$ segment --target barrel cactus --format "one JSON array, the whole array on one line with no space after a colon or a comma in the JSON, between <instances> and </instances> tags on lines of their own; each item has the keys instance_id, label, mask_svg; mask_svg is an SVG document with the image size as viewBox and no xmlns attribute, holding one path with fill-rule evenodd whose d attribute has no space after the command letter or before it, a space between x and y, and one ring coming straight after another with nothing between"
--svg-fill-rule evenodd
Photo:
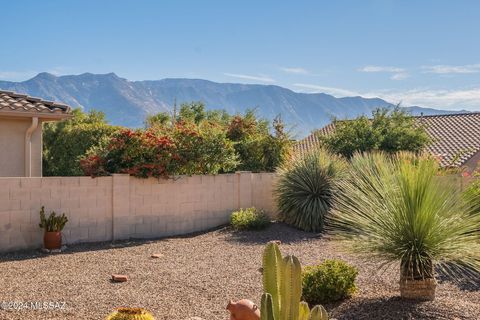
<instances>
[{"instance_id":1,"label":"barrel cactus","mask_svg":"<svg viewBox=\"0 0 480 320\"><path fill-rule=\"evenodd\" d=\"M302 292L301 266L299 260L294 256L286 256L283 259L278 246L275 242L269 242L266 247L263 256L263 280L264 292L261 299L261 320L328 320L328 315L325 309L321 305L316 306L310 310L308 304L300 301Z\"/></svg>"},{"instance_id":2,"label":"barrel cactus","mask_svg":"<svg viewBox=\"0 0 480 320\"><path fill-rule=\"evenodd\" d=\"M155 319L151 313L144 309L140 308L118 308L105 319L108 320L155 320Z\"/></svg>"}]
</instances>

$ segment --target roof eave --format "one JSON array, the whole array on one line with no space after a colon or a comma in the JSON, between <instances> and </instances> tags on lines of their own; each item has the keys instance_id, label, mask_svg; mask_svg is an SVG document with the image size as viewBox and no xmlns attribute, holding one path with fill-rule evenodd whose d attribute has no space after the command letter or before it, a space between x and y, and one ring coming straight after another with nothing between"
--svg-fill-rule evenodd
<instances>
[{"instance_id":1,"label":"roof eave","mask_svg":"<svg viewBox=\"0 0 480 320\"><path fill-rule=\"evenodd\" d=\"M70 118L74 116L73 115L69 113L58 112L54 113L50 113L44 112L46 113L38 112L26 112L10 111L0 110L0 117L13 118L31 118L36 117L42 120L43 121L57 121Z\"/></svg>"}]
</instances>

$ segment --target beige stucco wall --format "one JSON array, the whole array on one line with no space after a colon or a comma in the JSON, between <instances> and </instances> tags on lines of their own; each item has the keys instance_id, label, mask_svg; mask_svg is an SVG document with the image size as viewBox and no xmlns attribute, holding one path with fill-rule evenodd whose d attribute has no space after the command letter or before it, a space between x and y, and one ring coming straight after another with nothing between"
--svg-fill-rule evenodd
<instances>
[{"instance_id":1,"label":"beige stucco wall","mask_svg":"<svg viewBox=\"0 0 480 320\"><path fill-rule=\"evenodd\" d=\"M95 178L85 177L4 178L0 178L0 252L41 247L43 234L39 226L39 209L43 204L47 211L65 212L70 219L64 231L64 238L67 243L107 241L134 238L153 238L184 234L205 230L228 223L231 212L237 208L254 206L265 209L270 215L275 216L276 211L273 199L272 188L276 174L242 172L231 174L179 177L175 179L139 179L125 175Z\"/></svg>"},{"instance_id":2,"label":"beige stucco wall","mask_svg":"<svg viewBox=\"0 0 480 320\"><path fill-rule=\"evenodd\" d=\"M0 177L21 177L25 176L25 135L32 122L31 118L0 118ZM42 125L40 123L32 135L31 143L32 161L32 177L40 177L42 174Z\"/></svg>"}]
</instances>

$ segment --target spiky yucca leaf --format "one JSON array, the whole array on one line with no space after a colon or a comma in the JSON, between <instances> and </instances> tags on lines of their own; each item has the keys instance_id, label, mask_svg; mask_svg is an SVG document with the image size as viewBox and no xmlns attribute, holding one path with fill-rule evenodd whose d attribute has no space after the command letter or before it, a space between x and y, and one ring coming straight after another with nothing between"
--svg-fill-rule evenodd
<instances>
[{"instance_id":1,"label":"spiky yucca leaf","mask_svg":"<svg viewBox=\"0 0 480 320\"><path fill-rule=\"evenodd\" d=\"M281 213L280 218L285 222L307 231L317 232L322 231L324 223L324 219L330 210L334 196L338 190L338 183L345 174L347 166L345 160L322 149L318 149L302 157L297 158L280 168L278 172L280 177L275 190L277 203Z\"/></svg>"},{"instance_id":2,"label":"spiky yucca leaf","mask_svg":"<svg viewBox=\"0 0 480 320\"><path fill-rule=\"evenodd\" d=\"M438 169L438 163L431 158L404 153L391 157L381 153L373 154L356 154L351 160L351 178L341 181L340 186L343 191L336 200L336 204L329 221L329 228L338 238L346 240L356 252L377 256L387 262L401 262L402 275L413 278L429 278L433 276L434 263L455 278L467 276L466 269L480 270L480 235L477 231L480 227L480 214L472 214L464 202L455 186L436 176Z\"/></svg>"}]
</instances>

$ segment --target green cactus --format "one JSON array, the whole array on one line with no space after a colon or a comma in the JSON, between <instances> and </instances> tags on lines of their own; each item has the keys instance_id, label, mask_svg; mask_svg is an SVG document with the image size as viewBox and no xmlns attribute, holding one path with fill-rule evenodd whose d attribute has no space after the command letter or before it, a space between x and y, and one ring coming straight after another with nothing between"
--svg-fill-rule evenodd
<instances>
[{"instance_id":1,"label":"green cactus","mask_svg":"<svg viewBox=\"0 0 480 320\"><path fill-rule=\"evenodd\" d=\"M316 306L310 311L307 303L301 301L302 284L301 273L301 266L299 260L294 256L288 256L282 259L278 245L273 242L269 242L266 247L263 256L263 277L264 293L261 300L261 320L328 320L328 315L325 309L321 306Z\"/></svg>"},{"instance_id":2,"label":"green cactus","mask_svg":"<svg viewBox=\"0 0 480 320\"><path fill-rule=\"evenodd\" d=\"M108 320L155 320L155 319L152 314L144 309L140 308L118 308L105 319Z\"/></svg>"}]
</instances>

